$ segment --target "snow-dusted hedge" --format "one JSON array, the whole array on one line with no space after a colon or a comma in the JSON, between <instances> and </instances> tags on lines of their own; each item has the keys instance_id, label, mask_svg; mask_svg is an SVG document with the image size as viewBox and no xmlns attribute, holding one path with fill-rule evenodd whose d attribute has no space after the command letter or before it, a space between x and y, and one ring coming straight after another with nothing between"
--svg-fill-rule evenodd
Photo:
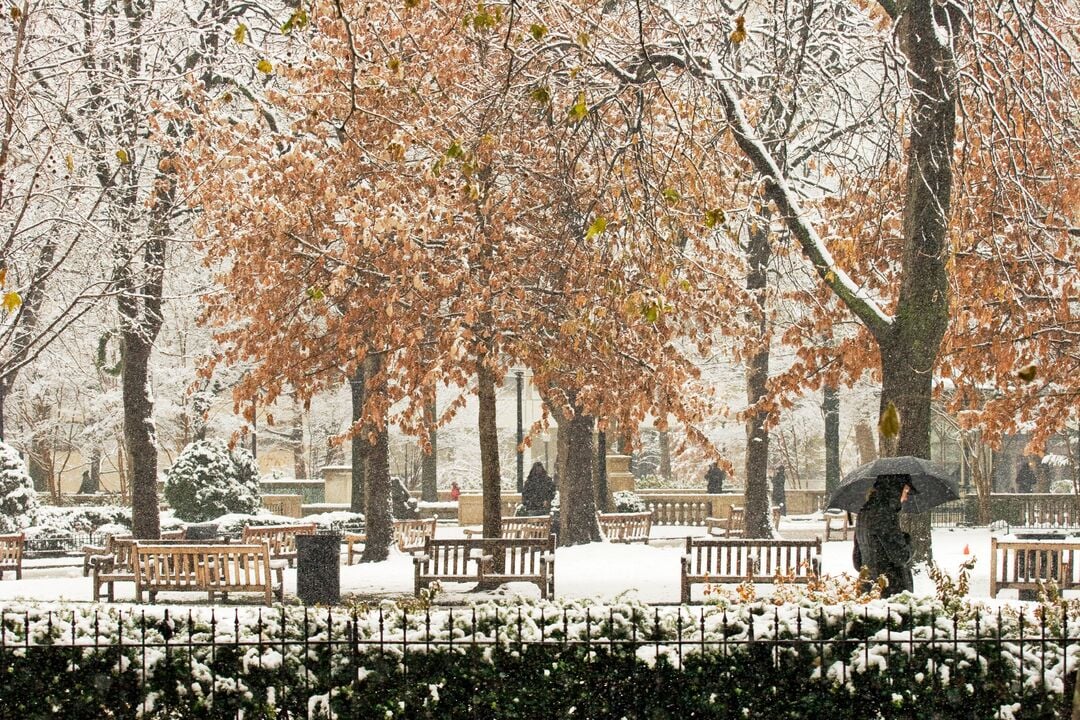
<instances>
[{"instance_id":1,"label":"snow-dusted hedge","mask_svg":"<svg viewBox=\"0 0 1080 720\"><path fill-rule=\"evenodd\" d=\"M643 499L637 494L631 491L615 491L612 496L615 512L622 513L633 513L644 512L648 509Z\"/></svg>"},{"instance_id":2,"label":"snow-dusted hedge","mask_svg":"<svg viewBox=\"0 0 1080 720\"><path fill-rule=\"evenodd\" d=\"M831 720L886 718L1052 718L1065 704L1065 683L1080 654L1080 615L1064 616L1059 607L996 611L974 608L949 616L934 599L917 599L910 604L875 601L865 605L764 604L657 608L636 604L600 605L572 601L404 611L392 607L355 613L297 608L180 609L39 605L9 606L3 611L0 706L14 717L237 717L322 717L329 707L340 717L387 718L792 718L825 717Z\"/></svg>"},{"instance_id":3,"label":"snow-dusted hedge","mask_svg":"<svg viewBox=\"0 0 1080 720\"><path fill-rule=\"evenodd\" d=\"M17 450L6 443L0 442L0 533L8 533L21 530L33 524L39 505L33 482Z\"/></svg>"},{"instance_id":4,"label":"snow-dusted hedge","mask_svg":"<svg viewBox=\"0 0 1080 720\"><path fill-rule=\"evenodd\" d=\"M164 496L178 518L190 522L203 522L228 513L254 514L260 507L259 470L256 462L248 451L239 447L230 450L224 440L212 439L194 442L185 447L167 473L164 489Z\"/></svg>"}]
</instances>

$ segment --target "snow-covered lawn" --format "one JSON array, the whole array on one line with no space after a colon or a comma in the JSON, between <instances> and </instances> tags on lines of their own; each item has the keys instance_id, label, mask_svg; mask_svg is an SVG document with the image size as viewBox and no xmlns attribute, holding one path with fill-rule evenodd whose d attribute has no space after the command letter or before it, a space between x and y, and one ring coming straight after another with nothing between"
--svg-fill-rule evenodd
<instances>
[{"instance_id":1,"label":"snow-covered lawn","mask_svg":"<svg viewBox=\"0 0 1080 720\"><path fill-rule=\"evenodd\" d=\"M680 559L685 536L702 534L702 528L676 527L654 527L649 546L599 543L556 550L556 596L564 598L591 598L606 602L632 598L647 603L677 604L679 597ZM37 567L46 563L56 564L56 560L25 562L23 580L0 580L0 600L89 601L91 580L81 576L81 564L62 567ZM341 589L343 594L366 599L391 599L412 594L413 585L413 558L392 550L390 559L380 563L359 564L341 568ZM932 543L937 564L952 575L966 558L965 549L979 558L971 575L970 597L987 599L989 592L990 531L986 528L935 529ZM825 574L851 573L851 540L824 543L822 565ZM785 519L780 530L785 537L812 537L821 531L821 520ZM469 585L447 585L438 599L453 602L481 598L469 593ZM206 601L202 593L160 594L159 602L201 603ZM521 583L506 585L495 594L538 596L536 585ZM916 593L933 594L934 585L924 570L915 574ZM133 583L117 583L117 601L130 602L134 597ZM286 595L296 595L296 569L288 569L285 575ZM439 526L439 537L461 536L461 528ZM1015 591L1005 591L1000 597L1015 598ZM761 594L769 593L769 586L758 586ZM695 599L700 597L701 587L695 587Z\"/></svg>"}]
</instances>

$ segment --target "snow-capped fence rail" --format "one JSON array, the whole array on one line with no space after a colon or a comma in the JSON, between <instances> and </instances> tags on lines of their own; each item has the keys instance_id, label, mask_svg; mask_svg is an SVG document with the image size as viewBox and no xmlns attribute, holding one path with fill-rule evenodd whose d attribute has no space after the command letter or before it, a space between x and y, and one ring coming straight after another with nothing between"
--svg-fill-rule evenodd
<instances>
[{"instance_id":1,"label":"snow-capped fence rail","mask_svg":"<svg viewBox=\"0 0 1080 720\"><path fill-rule=\"evenodd\" d=\"M834 718L915 717L1053 718L1068 707L1080 643L1080 618L1066 606L1030 606L1020 610L965 607L949 615L937 601L914 600L912 605L876 601L866 605L762 604L693 607L603 606L571 601L503 606L492 603L464 608L318 610L238 608L224 615L210 608L185 609L30 606L0 610L0 706L13 717L353 717L406 718L808 717L824 711Z\"/></svg>"}]
</instances>

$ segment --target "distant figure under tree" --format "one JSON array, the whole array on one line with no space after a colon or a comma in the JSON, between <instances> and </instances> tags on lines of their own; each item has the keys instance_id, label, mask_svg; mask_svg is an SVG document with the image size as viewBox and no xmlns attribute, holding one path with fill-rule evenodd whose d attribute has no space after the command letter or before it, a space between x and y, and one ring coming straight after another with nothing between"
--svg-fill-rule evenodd
<instances>
[{"instance_id":1,"label":"distant figure under tree","mask_svg":"<svg viewBox=\"0 0 1080 720\"><path fill-rule=\"evenodd\" d=\"M786 493L785 489L786 477L786 470L785 466L781 464L776 467L771 478L771 495L772 505L781 507L781 514L786 516Z\"/></svg>"},{"instance_id":2,"label":"distant figure under tree","mask_svg":"<svg viewBox=\"0 0 1080 720\"><path fill-rule=\"evenodd\" d=\"M727 473L714 462L708 469L705 474L705 478L707 486L707 493L712 494L718 494L723 493L723 485L727 478Z\"/></svg>"},{"instance_id":3,"label":"distant figure under tree","mask_svg":"<svg viewBox=\"0 0 1080 720\"><path fill-rule=\"evenodd\" d=\"M77 494L95 494L99 492L99 486L92 475L88 470L84 470L81 477L81 483Z\"/></svg>"},{"instance_id":4,"label":"distant figure under tree","mask_svg":"<svg viewBox=\"0 0 1080 720\"><path fill-rule=\"evenodd\" d=\"M1037 480L1036 475L1028 460L1024 457L1021 461L1015 480L1016 488L1019 493L1033 493Z\"/></svg>"},{"instance_id":5,"label":"distant figure under tree","mask_svg":"<svg viewBox=\"0 0 1080 720\"><path fill-rule=\"evenodd\" d=\"M541 515L547 515L550 511L552 501L555 495L555 484L553 480L548 474L542 462L536 461L530 470L522 489L522 500L525 514L530 516Z\"/></svg>"}]
</instances>

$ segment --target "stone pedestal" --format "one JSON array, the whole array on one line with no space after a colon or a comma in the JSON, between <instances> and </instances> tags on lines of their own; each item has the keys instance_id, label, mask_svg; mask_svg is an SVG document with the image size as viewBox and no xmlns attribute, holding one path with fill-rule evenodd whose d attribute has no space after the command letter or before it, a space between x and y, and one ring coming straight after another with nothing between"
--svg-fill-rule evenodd
<instances>
[{"instance_id":1,"label":"stone pedestal","mask_svg":"<svg viewBox=\"0 0 1080 720\"><path fill-rule=\"evenodd\" d=\"M610 506L615 506L612 500L614 492L621 491L635 491L635 478L629 470L631 457L627 455L610 454L606 456L607 486Z\"/></svg>"},{"instance_id":2,"label":"stone pedestal","mask_svg":"<svg viewBox=\"0 0 1080 720\"><path fill-rule=\"evenodd\" d=\"M324 480L325 503L332 504L351 504L352 466L324 466L321 470L321 474Z\"/></svg>"}]
</instances>

